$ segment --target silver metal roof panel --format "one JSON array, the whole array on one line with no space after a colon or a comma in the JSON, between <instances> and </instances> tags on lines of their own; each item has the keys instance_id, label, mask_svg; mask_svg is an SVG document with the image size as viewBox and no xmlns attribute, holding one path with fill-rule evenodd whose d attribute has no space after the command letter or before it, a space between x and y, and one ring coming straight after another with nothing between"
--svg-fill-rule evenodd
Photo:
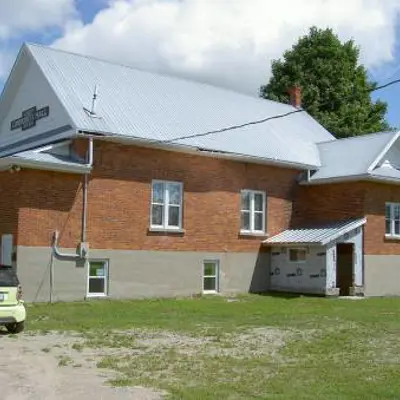
<instances>
[{"instance_id":1,"label":"silver metal roof panel","mask_svg":"<svg viewBox=\"0 0 400 400\"><path fill-rule=\"evenodd\" d=\"M29 50L79 130L154 141L170 141L174 138L199 134L295 111L292 106L242 94L205 84L143 71L101 60L36 45L28 45ZM262 159L280 161L305 166L319 166L320 162L318 149L315 143L335 140L333 136L305 112L299 112L290 116L243 128L205 136L176 141L173 143L193 147L248 156ZM95 109L98 118L92 118L84 110L84 106L90 110L94 89L97 84L98 96Z\"/></svg>"},{"instance_id":2,"label":"silver metal roof panel","mask_svg":"<svg viewBox=\"0 0 400 400\"><path fill-rule=\"evenodd\" d=\"M369 173L370 168L384 153L398 137L398 132L380 132L382 133L371 134L332 141L317 144L319 149L321 162L321 167L310 177L310 182L316 182L340 177L359 176Z\"/></svg>"},{"instance_id":3,"label":"silver metal roof panel","mask_svg":"<svg viewBox=\"0 0 400 400\"><path fill-rule=\"evenodd\" d=\"M361 226L366 223L366 218L362 218L358 219L350 220L336 222L313 228L297 229L292 229L286 230L270 238L269 238L262 242L267 245L292 244L304 244L325 245L339 237Z\"/></svg>"}]
</instances>

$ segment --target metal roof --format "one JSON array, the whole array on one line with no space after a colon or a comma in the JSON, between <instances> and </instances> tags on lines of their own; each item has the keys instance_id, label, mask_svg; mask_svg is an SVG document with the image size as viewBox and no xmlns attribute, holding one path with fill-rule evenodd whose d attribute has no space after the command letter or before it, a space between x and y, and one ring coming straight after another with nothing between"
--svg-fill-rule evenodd
<instances>
[{"instance_id":1,"label":"metal roof","mask_svg":"<svg viewBox=\"0 0 400 400\"><path fill-rule=\"evenodd\" d=\"M19 153L12 156L0 159L0 165L2 168L13 165L18 165L22 167L35 168L40 168L60 171L82 173L89 172L91 168L89 165L85 164L83 160L74 156L66 156L38 151L27 151Z\"/></svg>"},{"instance_id":2,"label":"metal roof","mask_svg":"<svg viewBox=\"0 0 400 400\"><path fill-rule=\"evenodd\" d=\"M375 165L382 157L396 140L399 136L399 132L380 132L382 133L371 134L332 141L317 144L320 152L321 166L310 178L310 183L314 183L334 179L354 176L355 177L368 174Z\"/></svg>"},{"instance_id":3,"label":"metal roof","mask_svg":"<svg viewBox=\"0 0 400 400\"><path fill-rule=\"evenodd\" d=\"M31 44L26 46L79 130L99 133L146 141L170 141L174 138L204 133L294 111L292 106L238 93L206 84L194 82L178 78L151 73L89 57ZM335 140L333 136L305 112L300 112L284 118L276 119L260 124L195 138L173 141L174 144L254 158L262 160L285 163L305 167L317 167L321 164L316 143ZM90 110L94 89L97 84L98 96L95 110L98 118L91 117L84 110L84 106Z\"/></svg>"},{"instance_id":4,"label":"metal roof","mask_svg":"<svg viewBox=\"0 0 400 400\"><path fill-rule=\"evenodd\" d=\"M262 242L267 245L292 244L302 244L325 245L345 234L365 224L366 222L366 218L356 219L336 222L327 224L322 226L317 226L312 228L300 229L292 229L286 230L270 238L269 238Z\"/></svg>"}]
</instances>

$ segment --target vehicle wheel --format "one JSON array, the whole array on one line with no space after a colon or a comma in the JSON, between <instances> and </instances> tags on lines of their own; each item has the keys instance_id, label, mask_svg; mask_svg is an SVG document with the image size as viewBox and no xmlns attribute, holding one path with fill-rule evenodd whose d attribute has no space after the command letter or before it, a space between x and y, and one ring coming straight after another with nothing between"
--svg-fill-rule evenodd
<instances>
[{"instance_id":1,"label":"vehicle wheel","mask_svg":"<svg viewBox=\"0 0 400 400\"><path fill-rule=\"evenodd\" d=\"M20 321L22 322L10 323L12 324L7 324L6 327L9 333L13 334L17 334L23 331L24 329L24 321Z\"/></svg>"}]
</instances>

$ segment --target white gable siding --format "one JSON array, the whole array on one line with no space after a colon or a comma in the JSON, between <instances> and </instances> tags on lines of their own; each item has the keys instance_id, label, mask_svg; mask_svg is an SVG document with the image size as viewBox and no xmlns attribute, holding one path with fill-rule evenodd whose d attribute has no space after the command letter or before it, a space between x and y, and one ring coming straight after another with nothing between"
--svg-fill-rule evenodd
<instances>
[{"instance_id":1,"label":"white gable siding","mask_svg":"<svg viewBox=\"0 0 400 400\"><path fill-rule=\"evenodd\" d=\"M65 131L68 124L72 129L72 122L67 113L56 96L37 64L30 56L23 52L16 65L0 101L0 109L2 109L0 116L0 156L10 155L12 153L32 148L32 143L36 146L51 142L52 139L63 126ZM15 120L22 117L22 112L35 106L39 109L49 105L49 116L36 121L36 126L30 128L24 131L20 128L11 131L11 121ZM10 148L10 145L17 145L16 147Z\"/></svg>"},{"instance_id":2,"label":"white gable siding","mask_svg":"<svg viewBox=\"0 0 400 400\"><path fill-rule=\"evenodd\" d=\"M384 157L382 157L382 159L378 165L380 166L386 162L386 161L390 162L388 163L395 168L400 168L400 145L399 140L397 140L388 151Z\"/></svg>"}]
</instances>

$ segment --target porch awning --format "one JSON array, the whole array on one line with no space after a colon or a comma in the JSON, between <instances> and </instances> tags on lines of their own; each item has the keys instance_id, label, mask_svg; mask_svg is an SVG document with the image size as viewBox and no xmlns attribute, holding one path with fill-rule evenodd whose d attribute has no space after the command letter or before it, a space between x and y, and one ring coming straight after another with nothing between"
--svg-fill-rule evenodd
<instances>
[{"instance_id":1,"label":"porch awning","mask_svg":"<svg viewBox=\"0 0 400 400\"><path fill-rule=\"evenodd\" d=\"M342 221L326 224L322 226L317 226L304 229L289 229L269 238L262 242L265 245L274 245L297 244L325 245L345 234L350 232L358 228L366 223L366 218L361 218L359 219L355 219Z\"/></svg>"}]
</instances>

